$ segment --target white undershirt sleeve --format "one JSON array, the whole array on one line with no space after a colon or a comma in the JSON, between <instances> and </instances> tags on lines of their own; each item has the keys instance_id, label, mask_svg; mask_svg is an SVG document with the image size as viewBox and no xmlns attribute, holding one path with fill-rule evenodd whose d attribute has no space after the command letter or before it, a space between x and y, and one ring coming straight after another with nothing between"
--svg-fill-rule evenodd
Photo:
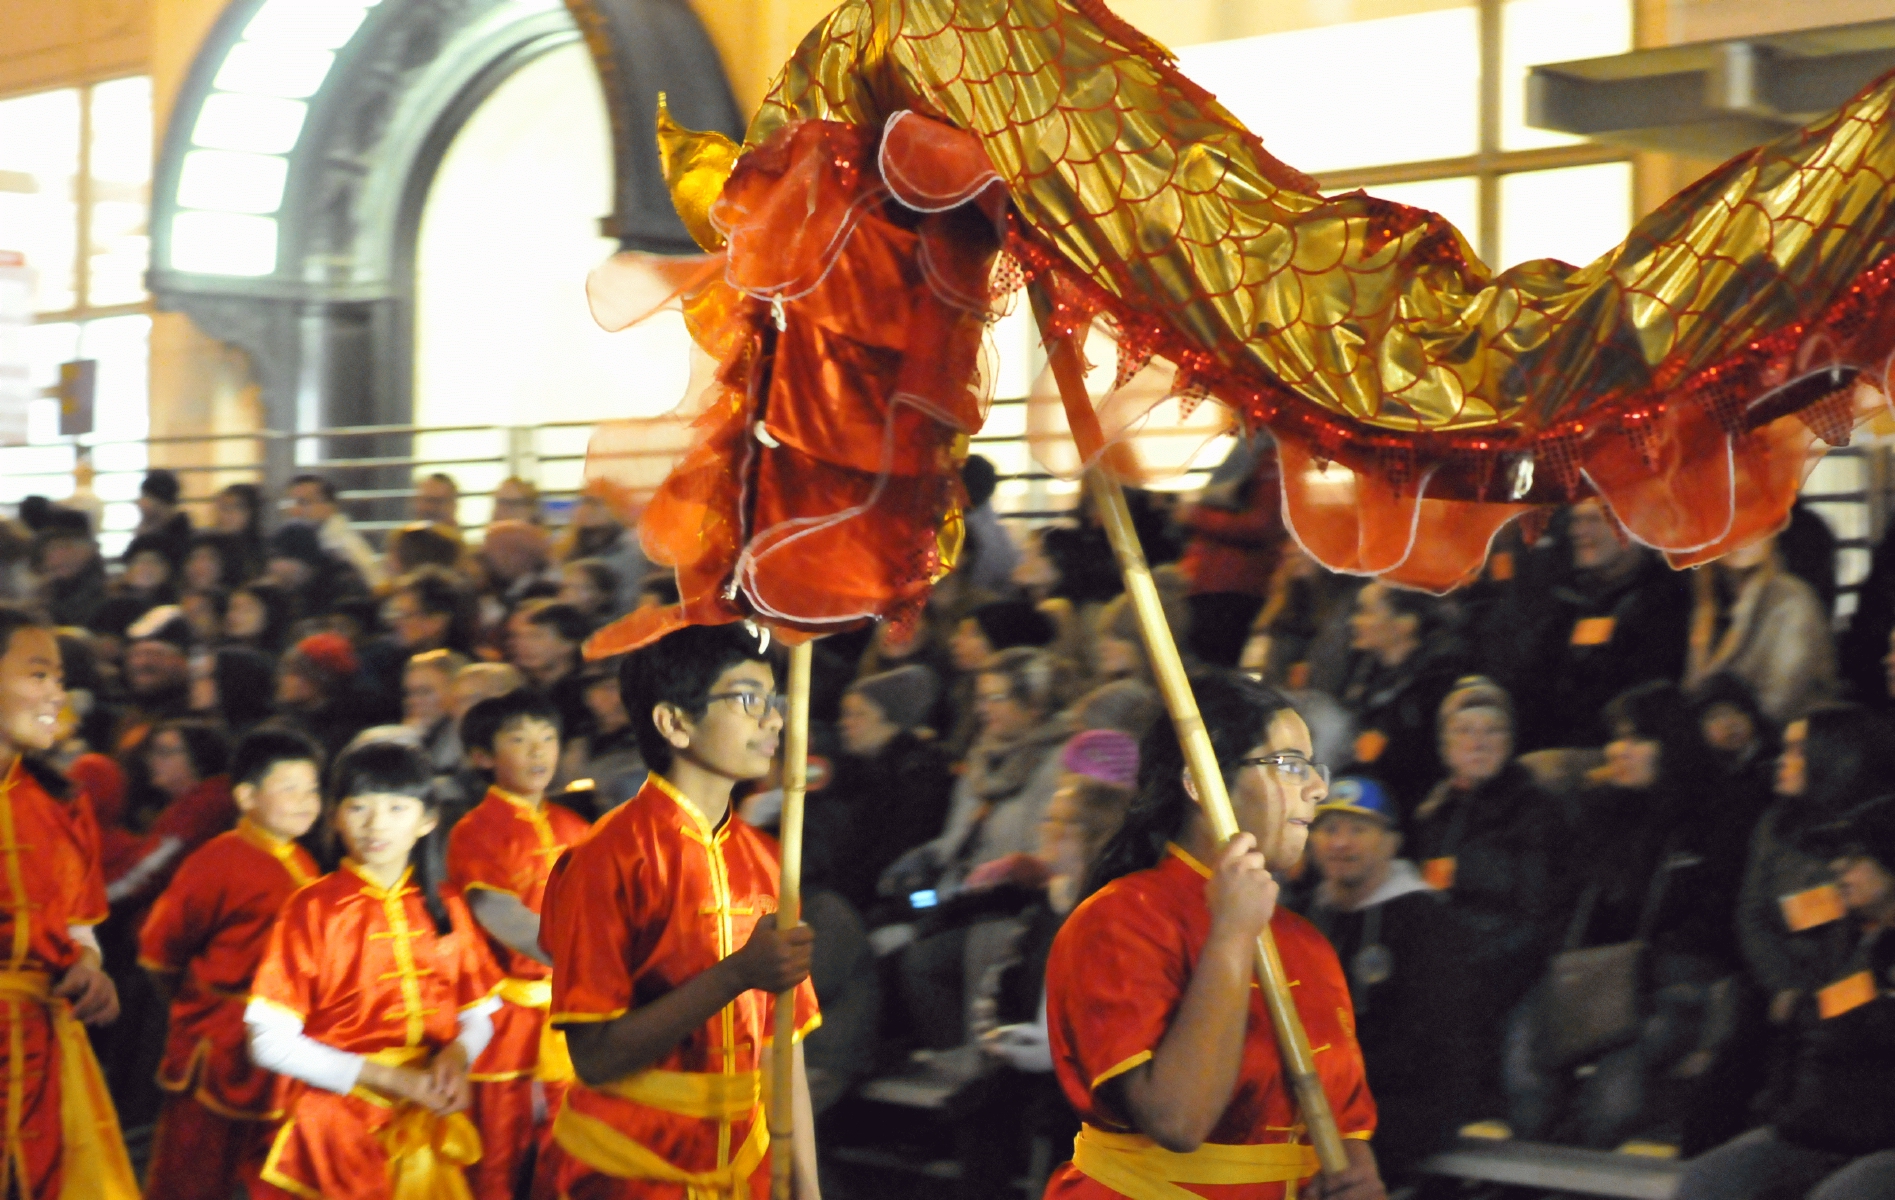
<instances>
[{"instance_id":1,"label":"white undershirt sleeve","mask_svg":"<svg viewBox=\"0 0 1895 1200\"><path fill-rule=\"evenodd\" d=\"M356 1085L365 1060L363 1056L335 1049L306 1036L303 1023L291 1014L275 1007L253 1000L245 1008L244 1019L252 1061L265 1069L295 1078L316 1087L339 1094L348 1094Z\"/></svg>"},{"instance_id":2,"label":"white undershirt sleeve","mask_svg":"<svg viewBox=\"0 0 1895 1200\"><path fill-rule=\"evenodd\" d=\"M90 949L98 955L101 969L104 963L103 950L98 941L94 928L88 925L69 925L68 930L69 935L76 944Z\"/></svg>"},{"instance_id":3,"label":"white undershirt sleeve","mask_svg":"<svg viewBox=\"0 0 1895 1200\"><path fill-rule=\"evenodd\" d=\"M471 1067L493 1038L494 1031L492 1016L499 1008L501 1002L498 996L490 996L480 1002L461 1011L459 1015L459 1026L456 1041L465 1050L467 1062Z\"/></svg>"}]
</instances>

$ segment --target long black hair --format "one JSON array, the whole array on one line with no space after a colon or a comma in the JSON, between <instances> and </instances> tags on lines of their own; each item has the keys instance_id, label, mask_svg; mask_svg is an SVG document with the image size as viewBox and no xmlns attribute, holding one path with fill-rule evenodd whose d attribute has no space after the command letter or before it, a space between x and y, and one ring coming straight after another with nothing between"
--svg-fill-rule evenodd
<instances>
[{"instance_id":1,"label":"long black hair","mask_svg":"<svg viewBox=\"0 0 1895 1200\"><path fill-rule=\"evenodd\" d=\"M430 763L418 748L405 741L392 737L361 740L347 748L334 764L330 779L332 803L338 806L349 796L372 794L404 795L421 801L428 812L439 814L439 803L432 790L433 774ZM414 883L420 890L437 934L444 936L452 931L452 921L439 892L442 879L438 877L434 840L442 831L439 825L418 842L410 854Z\"/></svg>"},{"instance_id":2,"label":"long black hair","mask_svg":"<svg viewBox=\"0 0 1895 1200\"><path fill-rule=\"evenodd\" d=\"M1837 820L1870 798L1895 791L1895 731L1883 715L1857 704L1835 704L1819 707L1808 714L1804 748L1805 784L1801 797L1788 806L1792 825L1800 829Z\"/></svg>"},{"instance_id":3,"label":"long black hair","mask_svg":"<svg viewBox=\"0 0 1895 1200\"><path fill-rule=\"evenodd\" d=\"M1166 844L1178 835L1196 804L1185 790L1183 780L1186 766L1182 748L1170 721L1160 721L1148 731L1140 743L1137 791L1119 828L1100 853L1086 881L1088 894L1123 876L1152 867L1160 861ZM1270 723L1280 713L1295 707L1281 692L1240 672L1218 669L1192 674L1190 684L1227 786L1233 784L1243 755L1261 742Z\"/></svg>"}]
</instances>

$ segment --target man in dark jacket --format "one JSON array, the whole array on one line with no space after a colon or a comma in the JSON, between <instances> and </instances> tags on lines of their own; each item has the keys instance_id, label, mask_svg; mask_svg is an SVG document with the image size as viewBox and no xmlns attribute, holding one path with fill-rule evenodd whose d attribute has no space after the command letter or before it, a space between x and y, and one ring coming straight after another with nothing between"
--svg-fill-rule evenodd
<instances>
[{"instance_id":1,"label":"man in dark jacket","mask_svg":"<svg viewBox=\"0 0 1895 1200\"><path fill-rule=\"evenodd\" d=\"M1425 1158L1451 1144L1460 1125L1474 1114L1478 1081L1467 1043L1471 978L1461 967L1457 928L1440 893L1423 882L1414 863L1396 857L1402 841L1393 804L1382 787L1372 780L1346 776L1337 779L1317 811L1310 842L1311 857L1323 876L1306 914L1329 937L1349 978L1358 1038L1377 1105L1376 1157L1385 1181L1396 1187Z\"/></svg>"},{"instance_id":2,"label":"man in dark jacket","mask_svg":"<svg viewBox=\"0 0 1895 1200\"><path fill-rule=\"evenodd\" d=\"M809 798L805 869L809 887L828 887L850 902L866 918L876 901L878 878L902 853L937 836L945 822L953 778L946 754L934 740L920 738L914 730L932 708L940 686L932 671L920 665L910 665L855 681L843 695L839 728L843 749L828 787Z\"/></svg>"},{"instance_id":3,"label":"man in dark jacket","mask_svg":"<svg viewBox=\"0 0 1895 1200\"><path fill-rule=\"evenodd\" d=\"M1556 746L1598 746L1610 739L1598 718L1607 702L1638 684L1658 680L1678 682L1684 671L1692 597L1687 579L1645 548L1621 539L1601 503L1588 501L1570 509L1565 531L1570 545L1570 575L1543 595L1524 591L1499 626L1513 632L1511 644L1494 664L1517 701L1517 748L1526 751Z\"/></svg>"},{"instance_id":4,"label":"man in dark jacket","mask_svg":"<svg viewBox=\"0 0 1895 1200\"><path fill-rule=\"evenodd\" d=\"M181 486L177 476L169 470L158 469L148 472L141 483L136 503L140 518L135 530L136 537L147 539L147 544L154 544L166 554L175 570L180 569L189 550L194 527L189 516L180 508ZM128 562L131 555L129 549L126 556Z\"/></svg>"},{"instance_id":5,"label":"man in dark jacket","mask_svg":"<svg viewBox=\"0 0 1895 1200\"><path fill-rule=\"evenodd\" d=\"M1810 846L1833 855L1837 887L1859 940L1853 957L1827 986L1801 1002L1797 1016L1798 1044L1787 1081L1774 1098L1769 1126L1746 1134L1694 1160L1681 1181L1676 1200L1746 1200L1768 1196L1806 1195L1812 1200L1867 1200L1895 1195L1895 991L1895 854L1895 798L1863 805L1842 822L1818 831Z\"/></svg>"}]
</instances>

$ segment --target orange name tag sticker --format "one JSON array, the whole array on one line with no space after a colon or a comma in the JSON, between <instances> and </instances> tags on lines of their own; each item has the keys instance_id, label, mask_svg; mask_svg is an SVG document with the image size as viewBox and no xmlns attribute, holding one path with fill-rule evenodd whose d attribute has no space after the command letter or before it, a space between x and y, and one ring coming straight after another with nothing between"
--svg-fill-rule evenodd
<instances>
[{"instance_id":1,"label":"orange name tag sticker","mask_svg":"<svg viewBox=\"0 0 1895 1200\"><path fill-rule=\"evenodd\" d=\"M1825 1020L1841 1015L1876 1000L1878 994L1873 975L1867 971L1863 971L1821 989L1817 995L1820 1016Z\"/></svg>"},{"instance_id":2,"label":"orange name tag sticker","mask_svg":"<svg viewBox=\"0 0 1895 1200\"><path fill-rule=\"evenodd\" d=\"M1457 866L1457 858L1449 856L1425 860L1421 866L1421 873L1424 881L1433 888L1443 891L1452 890L1455 881Z\"/></svg>"},{"instance_id":3,"label":"orange name tag sticker","mask_svg":"<svg viewBox=\"0 0 1895 1200\"><path fill-rule=\"evenodd\" d=\"M1491 556L1489 563L1489 574L1491 579L1497 582L1507 582L1513 580L1515 573L1515 567L1513 555L1508 552L1499 552Z\"/></svg>"},{"instance_id":4,"label":"orange name tag sticker","mask_svg":"<svg viewBox=\"0 0 1895 1200\"><path fill-rule=\"evenodd\" d=\"M1846 910L1834 885L1824 885L1801 892L1780 897L1779 904L1783 919L1790 932L1797 933L1842 919Z\"/></svg>"},{"instance_id":5,"label":"orange name tag sticker","mask_svg":"<svg viewBox=\"0 0 1895 1200\"><path fill-rule=\"evenodd\" d=\"M1369 764L1378 760L1388 747L1389 741L1388 736L1379 730L1370 729L1359 734L1354 743L1354 755L1356 763Z\"/></svg>"},{"instance_id":6,"label":"orange name tag sticker","mask_svg":"<svg viewBox=\"0 0 1895 1200\"><path fill-rule=\"evenodd\" d=\"M1613 637L1616 625L1616 619L1611 617L1581 619L1574 625L1570 643L1574 646L1596 646L1609 644Z\"/></svg>"}]
</instances>

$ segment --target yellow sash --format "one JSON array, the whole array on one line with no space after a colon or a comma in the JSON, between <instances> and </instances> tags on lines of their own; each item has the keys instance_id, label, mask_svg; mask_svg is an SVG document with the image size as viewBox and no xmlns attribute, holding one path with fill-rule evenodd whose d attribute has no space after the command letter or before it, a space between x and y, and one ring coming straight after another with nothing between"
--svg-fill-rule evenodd
<instances>
[{"instance_id":1,"label":"yellow sash","mask_svg":"<svg viewBox=\"0 0 1895 1200\"><path fill-rule=\"evenodd\" d=\"M1133 1200L1202 1200L1178 1184L1206 1184L1227 1185L1284 1182L1286 1200L1294 1200L1298 1181L1316 1174L1320 1168L1313 1146L1293 1143L1245 1145L1204 1144L1188 1155L1167 1151L1142 1135L1110 1133L1085 1124L1074 1142L1073 1166L1083 1174Z\"/></svg>"},{"instance_id":2,"label":"yellow sash","mask_svg":"<svg viewBox=\"0 0 1895 1200\"><path fill-rule=\"evenodd\" d=\"M684 1185L688 1200L728 1200L748 1194L748 1182L762 1162L769 1145L767 1125L760 1110L762 1084L760 1071L729 1075L648 1070L593 1090L676 1115L725 1121L751 1117L749 1134L727 1167L707 1172L685 1172L604 1122L565 1105L554 1121L553 1136L564 1149L592 1168L615 1178L649 1180Z\"/></svg>"},{"instance_id":3,"label":"yellow sash","mask_svg":"<svg viewBox=\"0 0 1895 1200\"><path fill-rule=\"evenodd\" d=\"M60 1109L63 1175L60 1200L137 1200L139 1195L114 1108L82 1024L73 1018L68 1001L51 997L51 976L35 972L0 972L0 1003L4 1003L9 1020L6 1149L8 1167L19 1162L24 1099L24 1031L18 1018L18 1005L31 1002L47 1009L55 1039L61 1094Z\"/></svg>"},{"instance_id":4,"label":"yellow sash","mask_svg":"<svg viewBox=\"0 0 1895 1200\"><path fill-rule=\"evenodd\" d=\"M534 1076L543 1082L566 1083L574 1079L575 1074L564 1033L547 1020L542 1025L538 1058ZM505 976L498 989L498 995L504 1002L549 1013L551 1002L551 980L530 980Z\"/></svg>"},{"instance_id":5,"label":"yellow sash","mask_svg":"<svg viewBox=\"0 0 1895 1200\"><path fill-rule=\"evenodd\" d=\"M462 1169L480 1159L483 1148L476 1128L463 1112L440 1117L422 1106L399 1102L395 1117L377 1134L387 1156L392 1200L473 1200ZM428 1056L426 1047L406 1047L375 1052L365 1057L384 1065L416 1066Z\"/></svg>"}]
</instances>

